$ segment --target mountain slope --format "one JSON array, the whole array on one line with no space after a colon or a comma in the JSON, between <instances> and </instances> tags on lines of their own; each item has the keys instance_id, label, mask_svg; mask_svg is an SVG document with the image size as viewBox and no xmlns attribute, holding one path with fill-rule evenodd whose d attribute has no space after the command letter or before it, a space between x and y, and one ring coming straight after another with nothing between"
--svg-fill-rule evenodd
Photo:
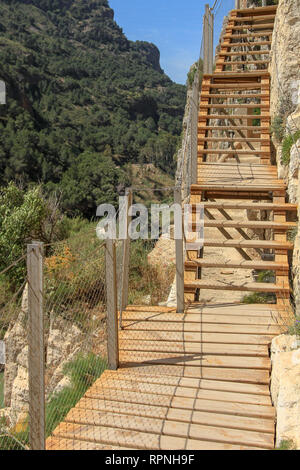
<instances>
[{"instance_id":1,"label":"mountain slope","mask_svg":"<svg viewBox=\"0 0 300 470\"><path fill-rule=\"evenodd\" d=\"M152 43L128 41L121 29L115 22L113 10L109 8L107 0L0 0L0 77L6 81L8 93L8 104L0 107L0 186L12 179L20 180L25 184L32 182L42 182L49 189L63 189L63 202L65 210L72 214L79 213L89 216L94 215L96 203L115 201L118 192L128 183L127 165L131 163L152 163L171 174L175 166L173 157L180 132L185 100L185 87L173 83L162 71L159 64L159 51Z\"/></svg>"}]
</instances>

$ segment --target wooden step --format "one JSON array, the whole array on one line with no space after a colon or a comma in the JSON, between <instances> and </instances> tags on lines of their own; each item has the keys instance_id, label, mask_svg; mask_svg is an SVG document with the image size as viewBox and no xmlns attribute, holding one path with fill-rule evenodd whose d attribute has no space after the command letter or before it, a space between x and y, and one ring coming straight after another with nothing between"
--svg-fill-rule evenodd
<instances>
[{"instance_id":1,"label":"wooden step","mask_svg":"<svg viewBox=\"0 0 300 470\"><path fill-rule=\"evenodd\" d=\"M231 61L226 61L222 64L225 66L232 65L268 65L270 62L270 60L249 61L244 61L240 60L236 61L230 60Z\"/></svg>"},{"instance_id":2,"label":"wooden step","mask_svg":"<svg viewBox=\"0 0 300 470\"><path fill-rule=\"evenodd\" d=\"M168 323L168 331L182 334L189 333L193 333L196 331L202 335L207 334L211 335L218 334L254 335L258 335L262 337L265 337L269 335L275 336L284 333L285 329L280 325L258 325L232 324L222 323L222 319L217 325L215 322L210 323L209 321L205 322L199 326L192 322L185 322L183 326L182 320L180 321ZM144 321L140 319L133 324L133 320L124 320L122 324L124 328L139 332L147 330L155 332L163 330L160 322L152 321L150 320ZM209 379L213 377L205 377ZM272 307L273 303L269 305Z\"/></svg>"},{"instance_id":3,"label":"wooden step","mask_svg":"<svg viewBox=\"0 0 300 470\"><path fill-rule=\"evenodd\" d=\"M269 109L269 105L265 104L255 103L247 104L249 103L241 104L232 103L226 104L217 104L212 103L208 104L200 104L200 110L205 109L251 109L256 108L261 109L265 108ZM230 117L234 117L236 115L229 115ZM246 118L249 115L245 115Z\"/></svg>"},{"instance_id":4,"label":"wooden step","mask_svg":"<svg viewBox=\"0 0 300 470\"><path fill-rule=\"evenodd\" d=\"M276 249L287 250L293 250L293 242L285 242L266 240L228 240L204 240L204 246L211 247L246 248L251 248L268 249L272 250Z\"/></svg>"},{"instance_id":5,"label":"wooden step","mask_svg":"<svg viewBox=\"0 0 300 470\"><path fill-rule=\"evenodd\" d=\"M185 377L177 377L170 375L149 373L148 367L147 370L133 369L119 369L116 371L106 370L101 377L106 376L120 380L137 380L142 383L170 385L204 390L223 391L239 393L244 393L257 395L261 395L269 397L270 395L269 386L257 384L239 383L233 382L208 380L200 378L196 379Z\"/></svg>"},{"instance_id":6,"label":"wooden step","mask_svg":"<svg viewBox=\"0 0 300 470\"><path fill-rule=\"evenodd\" d=\"M271 37L273 33L273 31L263 31L259 33L235 34L230 34L226 33L224 36L224 40L226 41L228 39L241 39L245 38L249 39L254 38L259 38L267 36Z\"/></svg>"},{"instance_id":7,"label":"wooden step","mask_svg":"<svg viewBox=\"0 0 300 470\"><path fill-rule=\"evenodd\" d=\"M183 341L199 343L221 343L227 345L233 344L236 345L269 345L275 335L262 335L240 334L214 333L171 331L168 329L167 331L139 330L139 331L126 329L119 331L119 339L135 340L138 338L150 340L157 342L172 341ZM191 265L187 265L188 268ZM203 385L201 381L201 386Z\"/></svg>"},{"instance_id":8,"label":"wooden step","mask_svg":"<svg viewBox=\"0 0 300 470\"><path fill-rule=\"evenodd\" d=\"M229 148L225 149L220 148L222 149L208 149L198 150L198 156L201 155L211 154L214 155L224 154L243 155L264 155L269 156L271 152L269 151L263 151L259 149L258 150L254 150L248 149L250 150L233 149Z\"/></svg>"},{"instance_id":9,"label":"wooden step","mask_svg":"<svg viewBox=\"0 0 300 470\"><path fill-rule=\"evenodd\" d=\"M237 31L244 30L253 30L268 29L272 31L273 32L274 27L274 23L264 23L260 24L256 24L240 26L234 25L236 26L230 27L230 30L239 30Z\"/></svg>"},{"instance_id":10,"label":"wooden step","mask_svg":"<svg viewBox=\"0 0 300 470\"><path fill-rule=\"evenodd\" d=\"M242 285L234 285L229 283L230 281L227 283L219 281L198 280L191 282L185 282L184 286L186 291L200 289L219 290L249 292L261 292L268 293L287 292L291 292L290 287L282 286L270 283L245 283Z\"/></svg>"},{"instance_id":11,"label":"wooden step","mask_svg":"<svg viewBox=\"0 0 300 470\"><path fill-rule=\"evenodd\" d=\"M206 74L202 77L206 80L211 79L213 79L215 84L219 82L215 82L215 80L218 80L223 79L227 82L229 78L230 79L235 78L239 80L240 80L241 84L243 84L243 79L247 84L248 82L248 78L250 82L254 79L260 80L262 78L260 77L265 77L270 78L270 74L266 71L262 71L256 70L254 71L249 71L243 72L243 73L242 77L240 72L214 72L214 74Z\"/></svg>"},{"instance_id":12,"label":"wooden step","mask_svg":"<svg viewBox=\"0 0 300 470\"><path fill-rule=\"evenodd\" d=\"M221 50L218 54L218 56L238 56L257 55L268 55L269 57L270 52L269 48L268 50L252 51L239 51L229 52L223 51ZM226 45L225 47L227 47Z\"/></svg>"},{"instance_id":13,"label":"wooden step","mask_svg":"<svg viewBox=\"0 0 300 470\"><path fill-rule=\"evenodd\" d=\"M228 34L226 33L223 38L224 38L225 41L229 39L252 38L263 37L268 36L268 37L272 36L273 31L264 31L262 32L256 33L238 34ZM234 27L233 29L235 29Z\"/></svg>"},{"instance_id":14,"label":"wooden step","mask_svg":"<svg viewBox=\"0 0 300 470\"><path fill-rule=\"evenodd\" d=\"M247 126L236 124L237 125L225 126L202 126L201 124L201 131L204 130L215 130L226 131L226 130L238 132L240 130L248 130L257 131L259 134L268 132L269 128L270 127L252 126Z\"/></svg>"},{"instance_id":15,"label":"wooden step","mask_svg":"<svg viewBox=\"0 0 300 470\"><path fill-rule=\"evenodd\" d=\"M223 430L219 427L212 427L193 424L176 423L169 423L162 420L152 418L132 417L129 415L115 415L111 413L102 414L94 413L90 411L78 410L77 416L81 418L75 419L75 424L73 415L71 423L62 423L53 435L68 437L86 435L94 442L98 442L110 444L118 444L123 446L151 450L151 449L172 450L188 449L187 444L190 443L189 449L235 449L239 446L246 448L251 448L272 449L274 444L272 442L273 436L269 434L259 433L249 431L241 432L234 430ZM247 444L240 444L239 440L244 443L247 439ZM164 431L162 435L162 428ZM190 438L186 437L188 434Z\"/></svg>"},{"instance_id":16,"label":"wooden step","mask_svg":"<svg viewBox=\"0 0 300 470\"><path fill-rule=\"evenodd\" d=\"M198 143L207 142L217 142L215 143L222 142L231 142L229 143L238 142L246 142L244 143L251 142L255 142L260 143L264 142L265 143L269 143L269 140L260 138L259 137L255 138L227 138L220 136L222 137L217 137L213 138L209 137L199 137L198 139ZM227 149L222 149L225 150Z\"/></svg>"},{"instance_id":17,"label":"wooden step","mask_svg":"<svg viewBox=\"0 0 300 470\"><path fill-rule=\"evenodd\" d=\"M270 308L270 310L265 312L266 314L262 311L261 315L253 315L252 311L245 309L231 314L229 309L227 309L227 316L221 311L209 309L195 313L189 313L185 315L184 322L190 323L194 325L194 332L200 330L199 323L206 323L234 325L243 325L247 327L250 325L263 326L261 325L268 326L276 325L281 326L286 318L291 318L291 313ZM173 326L172 323L181 323L182 331L185 331L185 323L182 325L183 318L178 315L162 314L161 316L154 318L149 317L141 312L126 312L126 315L124 312L124 322L132 321L139 322L157 322L164 331L168 330L169 326ZM167 353L165 354L161 354L162 357L170 357ZM261 283L253 283L257 285ZM177 359L181 360L181 356ZM264 335L266 332L264 329Z\"/></svg>"},{"instance_id":18,"label":"wooden step","mask_svg":"<svg viewBox=\"0 0 300 470\"><path fill-rule=\"evenodd\" d=\"M129 403L89 399L85 399L80 401L78 408L85 410L92 409L96 411L107 411L129 415L150 417L157 418L164 418L167 416L168 421L190 422L190 410L182 409L178 409L159 406L143 405L135 406ZM230 424L230 429L252 430L266 432L273 432L274 426L272 419L236 416L231 415ZM228 415L220 413L208 413L201 411L194 411L192 418L192 422L196 424L215 425L222 427L228 426Z\"/></svg>"},{"instance_id":19,"label":"wooden step","mask_svg":"<svg viewBox=\"0 0 300 470\"><path fill-rule=\"evenodd\" d=\"M61 423L54 432L54 436L58 438L70 439L83 442L82 446L85 446L86 441L91 442L93 445L98 443L108 445L115 447L130 449L159 450L204 450L256 450L257 448L253 446L245 446L199 440L183 437L180 438L167 435L154 434L150 432L135 431L128 429L121 429L113 427L96 426L83 424L67 423Z\"/></svg>"},{"instance_id":20,"label":"wooden step","mask_svg":"<svg viewBox=\"0 0 300 470\"><path fill-rule=\"evenodd\" d=\"M235 202L234 201L230 202L216 202L204 201L200 204L203 204L205 208L212 209L225 209L223 210L232 209L239 209L237 210L243 209L248 210L275 211L273 210L280 211L293 211L293 212L297 211L298 207L296 204L284 203L286 204L274 203L267 203L261 202L257 203Z\"/></svg>"},{"instance_id":21,"label":"wooden step","mask_svg":"<svg viewBox=\"0 0 300 470\"><path fill-rule=\"evenodd\" d=\"M275 270L285 271L289 271L289 267L288 263L280 263L264 261L257 260L251 261L247 261L245 260L237 262L222 262L212 261L204 259L197 259L185 262L185 268L195 268L199 267L206 268L216 268L239 269L262 270L277 271Z\"/></svg>"},{"instance_id":22,"label":"wooden step","mask_svg":"<svg viewBox=\"0 0 300 470\"><path fill-rule=\"evenodd\" d=\"M246 120L251 119L255 119L259 120L264 119L262 120L270 119L270 115L269 113L265 113L262 117L262 115L257 115L253 114L249 115L245 114L241 115L242 114L232 114L228 115L218 114L212 114L204 116L199 116L199 123L203 120L209 120L216 119L220 120L233 119L231 120L238 119Z\"/></svg>"},{"instance_id":23,"label":"wooden step","mask_svg":"<svg viewBox=\"0 0 300 470\"><path fill-rule=\"evenodd\" d=\"M276 15L272 14L268 15L251 16L239 17L234 17L234 21L237 23L256 21L271 20L276 18ZM274 25L274 23L271 24Z\"/></svg>"},{"instance_id":24,"label":"wooden step","mask_svg":"<svg viewBox=\"0 0 300 470\"><path fill-rule=\"evenodd\" d=\"M196 367L206 366L211 367L234 368L241 369L270 370L270 359L268 358L255 357L207 355L201 353L198 355L188 353L183 355L177 356L171 353L143 352L138 353L127 351L120 351L120 361L123 362L151 363L164 364L171 366L174 364Z\"/></svg>"},{"instance_id":25,"label":"wooden step","mask_svg":"<svg viewBox=\"0 0 300 470\"><path fill-rule=\"evenodd\" d=\"M180 354L191 353L198 354L200 350L202 355L203 354L231 355L230 356L238 355L258 357L268 357L268 348L264 345L251 345L231 344L229 348L228 345L214 343L214 344L207 343L207 344L184 341L174 342L176 341L168 341L153 343L151 337L147 341L147 335L145 332L143 338L137 338L128 340L124 339L120 340L120 346L119 344L120 351L145 352L149 351L152 352L164 352Z\"/></svg>"},{"instance_id":26,"label":"wooden step","mask_svg":"<svg viewBox=\"0 0 300 470\"><path fill-rule=\"evenodd\" d=\"M238 15L253 16L256 18L260 18L260 15L264 13L276 12L277 8L277 5L271 5L273 6L268 6L258 7L256 6L251 8L243 9L235 9L231 11L231 14L230 19L236 20L237 19L234 15L233 19L231 15L237 13ZM238 19L240 18L239 16Z\"/></svg>"},{"instance_id":27,"label":"wooden step","mask_svg":"<svg viewBox=\"0 0 300 470\"><path fill-rule=\"evenodd\" d=\"M272 41L254 41L250 42L239 42L226 44L222 47L227 47L233 49L231 48L238 47L252 47L256 46L269 45L269 47L272 43Z\"/></svg>"},{"instance_id":28,"label":"wooden step","mask_svg":"<svg viewBox=\"0 0 300 470\"><path fill-rule=\"evenodd\" d=\"M260 90L262 86L261 87L261 83L241 83L235 82L237 83L212 83L207 86L208 88L213 89L217 89L228 90L226 89L240 90L244 91L245 90ZM201 87L204 87L203 83Z\"/></svg>"},{"instance_id":29,"label":"wooden step","mask_svg":"<svg viewBox=\"0 0 300 470\"><path fill-rule=\"evenodd\" d=\"M282 230L287 231L293 228L298 226L298 222L286 222L264 221L256 221L246 220L242 221L230 220L207 220L205 219L204 223L204 227L213 227L218 228L222 227L227 228L247 228L257 230L265 229L276 230Z\"/></svg>"},{"instance_id":30,"label":"wooden step","mask_svg":"<svg viewBox=\"0 0 300 470\"><path fill-rule=\"evenodd\" d=\"M141 406L136 406L136 416L158 418L165 418L167 421L190 422L190 410L163 406L162 407L141 404ZM99 400L99 404L97 404L96 399L92 398L89 399L85 398L78 403L78 404L67 417L68 422L76 421L76 416L75 412L81 412L85 410L104 411L111 412L117 412L123 415L132 415L132 407L131 403L110 401L108 403L108 409L103 408L104 400ZM228 423L228 414L222 414L218 413L216 418L221 417L223 426L232 429L244 429L261 430L265 432L273 432L274 424L271 419L263 418L260 427L257 418L253 417L249 417L237 416L233 422ZM214 413L207 413L200 411L195 411L195 414L192 419L193 423L201 424L216 425L217 421L208 418L213 417ZM121 378L120 385L121 387L124 383ZM140 375L134 379L140 379ZM117 377L114 381L118 381ZM125 409L127 405L129 409ZM225 416L227 420L225 424ZM149 390L151 385L149 384Z\"/></svg>"},{"instance_id":31,"label":"wooden step","mask_svg":"<svg viewBox=\"0 0 300 470\"><path fill-rule=\"evenodd\" d=\"M204 191L229 191L248 192L250 191L255 192L259 191L261 192L265 192L285 190L286 186L282 183L280 181L272 183L267 183L262 179L250 179L240 178L236 183L232 177L232 181L228 181L227 186L224 182L216 180L210 182L204 183L199 183L191 186L191 190L192 194L198 194Z\"/></svg>"},{"instance_id":32,"label":"wooden step","mask_svg":"<svg viewBox=\"0 0 300 470\"><path fill-rule=\"evenodd\" d=\"M98 394L102 390L108 388L114 390L122 389L123 390L141 393L153 394L157 396L163 396L188 398L219 400L225 402L231 402L258 405L271 406L271 397L259 394L240 393L222 390L208 390L197 387L182 387L177 384L175 385L145 382L131 378L127 379L124 376L120 381L115 377L103 375L100 380L96 383L95 387L91 388L89 395L92 396L94 392Z\"/></svg>"},{"instance_id":33,"label":"wooden step","mask_svg":"<svg viewBox=\"0 0 300 470\"><path fill-rule=\"evenodd\" d=\"M207 98L214 99L225 99L223 100L230 99L248 99L257 98L261 99L267 97L268 96L260 93L250 94L225 94L208 94L204 93L201 95L201 99Z\"/></svg>"}]
</instances>

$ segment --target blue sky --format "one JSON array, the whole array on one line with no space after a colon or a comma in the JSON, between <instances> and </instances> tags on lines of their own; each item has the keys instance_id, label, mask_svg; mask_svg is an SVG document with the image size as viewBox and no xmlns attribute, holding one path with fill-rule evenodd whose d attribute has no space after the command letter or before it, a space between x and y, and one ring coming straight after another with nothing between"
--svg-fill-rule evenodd
<instances>
[{"instance_id":1,"label":"blue sky","mask_svg":"<svg viewBox=\"0 0 300 470\"><path fill-rule=\"evenodd\" d=\"M214 0L109 0L109 5L115 10L115 20L130 40L142 40L153 42L159 49L161 53L161 67L173 80L179 83L185 83L188 70L191 64L195 62L199 57L201 41L203 16L206 2L213 6ZM220 0L220 9L216 10L215 27L215 46L218 42L224 16L234 7L234 0Z\"/></svg>"}]
</instances>

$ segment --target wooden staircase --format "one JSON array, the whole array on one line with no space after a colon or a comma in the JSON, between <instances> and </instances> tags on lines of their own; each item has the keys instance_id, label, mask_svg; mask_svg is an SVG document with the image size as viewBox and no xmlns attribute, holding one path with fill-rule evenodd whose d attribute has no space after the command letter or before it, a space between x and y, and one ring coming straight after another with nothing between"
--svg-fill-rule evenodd
<instances>
[{"instance_id":1,"label":"wooden staircase","mask_svg":"<svg viewBox=\"0 0 300 470\"><path fill-rule=\"evenodd\" d=\"M195 210L197 202L203 204L205 213L205 232L213 227L216 232L204 236L204 247L198 251L188 251L185 267L185 290L187 301L201 300L201 290L224 290L250 292L275 293L277 304L289 305L290 289L288 267L288 252L293 249L293 243L288 240L288 232L298 224L290 220L297 207L286 203L286 187L284 182L277 177L277 168L271 164L270 115L270 76L268 72L269 53L276 10L276 6L243 10L235 10L231 13L216 62L215 72L211 75L204 75L202 85L199 116L198 137L198 166L197 183L191 186L191 203ZM209 268L249 270L250 274L266 270L274 272L274 282L246 282L241 273L241 282L222 282L214 270L215 279L207 278L204 270ZM211 261L211 247L219 248L224 260ZM235 248L240 259L229 260L231 255L226 256L226 248ZM255 221L246 217L251 211L255 213Z\"/></svg>"},{"instance_id":2,"label":"wooden staircase","mask_svg":"<svg viewBox=\"0 0 300 470\"><path fill-rule=\"evenodd\" d=\"M289 306L290 291L288 253L293 247L286 234L296 225L292 219L297 206L286 202L285 183L277 177L276 167L271 165L269 98L270 77L267 70L269 50L276 7L232 11L213 75L205 75L203 79L199 117L198 166L197 183L190 188L195 220L197 203L204 204L206 220L204 246L200 251L188 251L185 264L185 290L188 303L183 316L170 307L129 306L123 314L123 327L119 334L119 370L105 372L92 386L47 440L47 449L144 450L239 450L274 449L275 411L272 405L269 387L271 365L269 355L270 343L275 336L285 331L291 317ZM235 299L247 292L271 293L276 296L276 305L246 305ZM254 282L252 274L264 270L276 273L273 282ZM205 292L215 292L215 301L206 301Z\"/></svg>"}]
</instances>

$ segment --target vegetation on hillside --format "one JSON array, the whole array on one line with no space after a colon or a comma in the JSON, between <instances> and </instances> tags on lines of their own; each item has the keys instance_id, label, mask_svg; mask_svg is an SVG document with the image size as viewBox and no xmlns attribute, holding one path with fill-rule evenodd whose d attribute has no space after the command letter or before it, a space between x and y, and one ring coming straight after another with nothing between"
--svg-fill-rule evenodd
<instances>
[{"instance_id":1,"label":"vegetation on hillside","mask_svg":"<svg viewBox=\"0 0 300 470\"><path fill-rule=\"evenodd\" d=\"M79 214L89 218L95 215L95 207L103 201L115 203L117 196L130 181L128 175L128 163L151 163L173 175L175 168L174 156L183 116L186 90L184 86L173 83L162 71L159 64L159 51L154 45L141 41L129 42L115 21L107 0L0 0L0 76L6 82L8 95L7 104L0 106L0 186L12 180L22 181L26 187L33 182L43 184L47 191L62 190L62 206L64 211L73 216Z\"/></svg>"}]
</instances>

